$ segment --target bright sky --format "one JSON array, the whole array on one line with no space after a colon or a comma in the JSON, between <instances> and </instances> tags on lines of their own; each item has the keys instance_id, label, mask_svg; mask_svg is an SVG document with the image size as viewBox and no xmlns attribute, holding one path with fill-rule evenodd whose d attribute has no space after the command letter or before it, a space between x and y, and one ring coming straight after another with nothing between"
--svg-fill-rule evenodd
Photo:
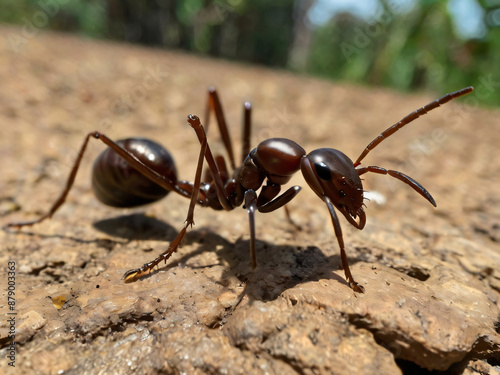
<instances>
[{"instance_id":1,"label":"bright sky","mask_svg":"<svg viewBox=\"0 0 500 375\"><path fill-rule=\"evenodd\" d=\"M338 13L349 12L358 17L368 21L374 18L382 10L379 0L316 0L308 15L309 19L313 25L320 25L327 22ZM465 39L475 38L479 38L485 35L486 31L486 27L484 23L484 9L478 4L477 0L448 0L448 8L454 19L456 29L459 36ZM390 0L389 3L393 12L397 14L403 14L411 11L416 4L418 0Z\"/></svg>"}]
</instances>

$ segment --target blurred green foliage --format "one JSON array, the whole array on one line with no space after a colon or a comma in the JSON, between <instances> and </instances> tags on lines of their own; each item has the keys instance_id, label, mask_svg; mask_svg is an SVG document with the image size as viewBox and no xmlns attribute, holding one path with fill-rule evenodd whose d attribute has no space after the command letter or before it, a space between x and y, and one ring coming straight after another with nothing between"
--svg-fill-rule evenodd
<instances>
[{"instance_id":1,"label":"blurred green foliage","mask_svg":"<svg viewBox=\"0 0 500 375\"><path fill-rule=\"evenodd\" d=\"M94 37L106 37L106 22L105 1L101 0L1 0L0 9L0 22L14 23L19 24L31 29L48 29L77 32Z\"/></svg>"},{"instance_id":2,"label":"blurred green foliage","mask_svg":"<svg viewBox=\"0 0 500 375\"><path fill-rule=\"evenodd\" d=\"M143 44L188 50L219 57L286 68L335 80L352 81L363 84L388 86L403 90L427 89L442 93L470 85L483 87L480 103L487 105L499 105L500 98L500 0L480 0L479 4L484 9L486 33L478 39L464 39L460 37L448 8L448 1L420 0L410 12L397 12L389 6L388 0L380 0L380 12L370 21L361 20L348 13L338 14L324 25L312 25L307 15L315 0L146 0L2 0L0 7L0 22L16 23L25 28L50 29L76 32L98 38L108 38Z\"/></svg>"},{"instance_id":3,"label":"blurred green foliage","mask_svg":"<svg viewBox=\"0 0 500 375\"><path fill-rule=\"evenodd\" d=\"M472 85L477 87L482 85L482 105L500 105L500 30L497 25L489 25L486 35L481 39L464 40L459 37L455 29L445 1L421 1L416 9L406 14L394 14L390 8L385 7L378 17L370 23L364 22L348 14L340 14L328 24L317 29L310 50L307 67L308 72L333 79L353 81L365 84L390 86L403 90L428 89L441 93Z\"/></svg>"}]
</instances>

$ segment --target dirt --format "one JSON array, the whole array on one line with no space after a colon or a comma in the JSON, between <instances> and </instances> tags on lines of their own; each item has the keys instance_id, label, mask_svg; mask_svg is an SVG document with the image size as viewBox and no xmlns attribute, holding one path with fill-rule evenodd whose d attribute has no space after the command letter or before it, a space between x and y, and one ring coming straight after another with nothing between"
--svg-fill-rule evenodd
<instances>
[{"instance_id":1,"label":"dirt","mask_svg":"<svg viewBox=\"0 0 500 375\"><path fill-rule=\"evenodd\" d=\"M2 369L6 373L212 373L399 374L434 370L468 374L499 372L500 357L499 317L500 275L500 173L498 110L484 110L478 105L491 88L479 78L475 93L432 111L379 145L362 163L405 172L426 187L437 201L436 209L407 186L389 176L364 174L364 189L371 192L366 202L367 226L360 232L340 218L353 277L365 288L365 294L354 293L345 280L327 206L310 190L299 171L290 183L304 188L288 206L295 226L288 221L283 210L257 215L257 270L251 270L247 210L217 211L198 207L195 212L195 224L168 264L132 283L123 283L122 273L153 259L175 238L186 217L189 200L173 193L155 204L133 209L116 209L102 205L93 195L90 178L92 162L106 146L97 140L91 140L68 199L52 218L34 226L0 231L2 276L0 337ZM409 113L443 94L419 93L407 95L383 89L328 82L284 72L179 53L42 32L27 38L18 28L0 27L0 165L0 227L14 221L34 219L45 213L60 194L85 136L96 129L115 139L138 136L164 143L176 160L179 178L193 181L200 144L186 120L188 114L204 115L208 86L215 85L220 95L240 163L240 135L243 101L252 101L252 146L269 137L285 137L295 140L308 152L321 147L337 148L354 160L374 137ZM224 151L213 119L207 137L215 152ZM15 317L15 349L11 348L11 317ZM15 281L8 279L7 267L14 265ZM15 289L8 300L9 280ZM14 52L11 42L22 40Z\"/></svg>"}]
</instances>

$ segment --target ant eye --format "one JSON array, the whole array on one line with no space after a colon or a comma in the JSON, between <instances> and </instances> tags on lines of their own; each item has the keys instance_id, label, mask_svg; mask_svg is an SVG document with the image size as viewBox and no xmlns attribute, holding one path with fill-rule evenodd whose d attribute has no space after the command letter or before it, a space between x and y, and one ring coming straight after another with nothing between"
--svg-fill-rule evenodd
<instances>
[{"instance_id":1,"label":"ant eye","mask_svg":"<svg viewBox=\"0 0 500 375\"><path fill-rule=\"evenodd\" d=\"M330 169L324 162L317 162L319 163L314 163L314 165L317 175L322 179L326 181L330 181L332 177Z\"/></svg>"}]
</instances>

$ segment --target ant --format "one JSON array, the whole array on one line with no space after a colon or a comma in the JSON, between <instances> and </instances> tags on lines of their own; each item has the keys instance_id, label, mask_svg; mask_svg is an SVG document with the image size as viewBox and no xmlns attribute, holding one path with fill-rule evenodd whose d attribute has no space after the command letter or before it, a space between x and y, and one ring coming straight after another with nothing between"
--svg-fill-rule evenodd
<instances>
[{"instance_id":1,"label":"ant","mask_svg":"<svg viewBox=\"0 0 500 375\"><path fill-rule=\"evenodd\" d=\"M116 207L132 207L157 201L172 191L190 199L187 217L184 226L168 248L153 260L138 268L127 271L122 278L129 282L146 271L150 271L162 261L166 261L176 251L184 236L188 227L194 225L194 209L197 204L217 210L232 210L243 204L249 214L251 267L256 268L255 231L255 212L268 213L285 206L300 192L301 186L294 186L280 194L281 186L287 183L299 168L309 186L327 206L340 249L342 267L351 288L356 292L363 293L365 288L355 281L349 269L341 228L336 210L340 212L351 225L360 230L364 228L366 221L363 199L363 188L360 176L369 172L391 176L407 184L435 207L435 201L429 192L419 183L403 173L375 166L359 167L366 155L384 140L412 121L451 100L473 92L473 86L449 93L411 113L376 137L362 152L355 162L339 150L328 148L321 148L308 153L294 141L283 138L273 138L262 141L256 148L250 151L251 115L251 105L247 101L244 105L242 148L242 165L236 167L230 136L218 94L214 88L209 89L205 115L207 132L210 115L214 113L233 172L231 176L223 156L214 157L208 144L205 129L196 115L189 115L187 121L194 130L201 145L194 182L178 180L174 160L166 149L151 140L140 138L129 138L114 142L105 135L97 131L89 133L84 140L63 191L48 213L33 221L10 223L7 227L18 227L33 225L51 217L64 202L71 188L89 140L93 138L101 140L108 148L99 155L93 166L92 184L95 195L104 204ZM204 161L208 164L209 172L202 183L202 172Z\"/></svg>"}]
</instances>

